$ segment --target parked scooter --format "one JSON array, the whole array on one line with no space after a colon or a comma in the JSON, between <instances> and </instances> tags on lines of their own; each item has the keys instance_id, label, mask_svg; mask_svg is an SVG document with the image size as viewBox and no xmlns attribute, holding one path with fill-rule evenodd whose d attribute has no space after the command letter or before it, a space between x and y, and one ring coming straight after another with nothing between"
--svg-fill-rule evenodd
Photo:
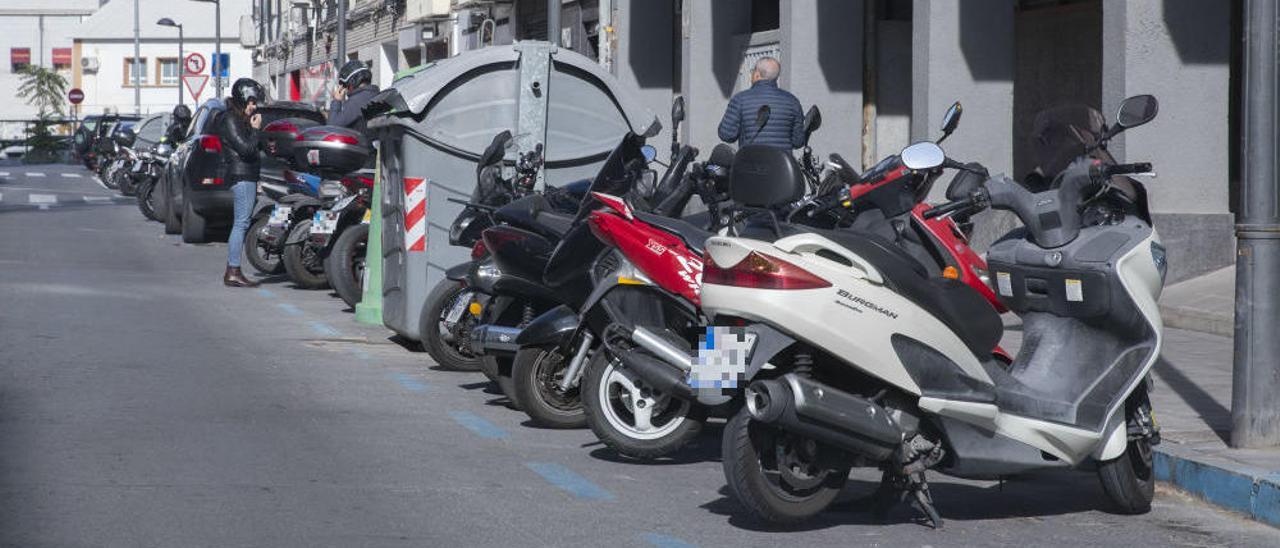
<instances>
[{"instance_id":1,"label":"parked scooter","mask_svg":"<svg viewBox=\"0 0 1280 548\"><path fill-rule=\"evenodd\" d=\"M324 259L323 266L330 285L344 302L353 308L360 300L365 281L364 277L369 224L371 220L371 199L373 179L365 175L352 176L364 186L357 187L356 193L341 200L326 210L317 212L313 219L310 241L305 245L312 245Z\"/></svg>"},{"instance_id":2,"label":"parked scooter","mask_svg":"<svg viewBox=\"0 0 1280 548\"><path fill-rule=\"evenodd\" d=\"M155 202L154 189L164 167L173 151L173 147L167 141L161 141L152 151L145 151L139 154L141 168L134 172L136 187L135 191L139 209L146 218L155 221L160 220L155 211Z\"/></svg>"},{"instance_id":3,"label":"parked scooter","mask_svg":"<svg viewBox=\"0 0 1280 548\"><path fill-rule=\"evenodd\" d=\"M941 525L924 476L929 469L970 478L1002 477L1055 468L1095 468L1109 497L1126 514L1148 511L1153 493L1151 446L1160 441L1147 395L1148 373L1160 354L1162 322L1156 304L1167 268L1164 250L1152 225L1141 184L1112 177L1149 171L1150 164L1117 165L1082 157L1060 174L1050 190L1034 193L1006 177L990 177L965 197L929 211L929 217L976 212L989 207L1013 212L1024 225L993 245L988 255L1000 299L1022 317L1025 339L1021 352L1007 368L991 357L990 349L1002 334L1001 319L978 292L955 280L922 277L901 251L871 233L791 231L777 224L777 241L719 236L709 240L701 304L721 328L702 346L691 376L700 380L728 378L747 386L744 406L728 423L723 437L723 466L731 493L755 516L774 523L797 523L827 508L839 493L852 465L877 466L883 471L878 510L907 499L936 527ZM766 151L759 151L757 181L735 181L734 196L761 208L775 203L760 187L782 181ZM1154 96L1127 98L1099 146L1120 132L1149 122L1158 112ZM911 171L934 171L957 164L934 143L917 143L901 152L902 164ZM697 384L701 389L718 390L716 384Z\"/></svg>"}]
</instances>

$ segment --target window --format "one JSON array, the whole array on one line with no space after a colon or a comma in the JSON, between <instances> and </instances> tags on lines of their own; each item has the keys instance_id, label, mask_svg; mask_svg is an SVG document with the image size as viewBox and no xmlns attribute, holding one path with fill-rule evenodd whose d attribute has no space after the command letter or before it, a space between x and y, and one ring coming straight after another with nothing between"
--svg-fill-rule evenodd
<instances>
[{"instance_id":1,"label":"window","mask_svg":"<svg viewBox=\"0 0 1280 548\"><path fill-rule=\"evenodd\" d=\"M776 30L780 29L780 5L779 0L752 0L750 13L751 23L751 29L752 33Z\"/></svg>"},{"instance_id":2,"label":"window","mask_svg":"<svg viewBox=\"0 0 1280 548\"><path fill-rule=\"evenodd\" d=\"M128 57L124 59L124 86L131 87L138 85L144 86L148 85L148 77L146 69L147 59L143 58L136 59Z\"/></svg>"},{"instance_id":3,"label":"window","mask_svg":"<svg viewBox=\"0 0 1280 548\"><path fill-rule=\"evenodd\" d=\"M30 48L11 48L11 71L15 73L20 72L30 65L31 61L31 52Z\"/></svg>"},{"instance_id":4,"label":"window","mask_svg":"<svg viewBox=\"0 0 1280 548\"><path fill-rule=\"evenodd\" d=\"M157 82L163 86L175 86L180 84L179 61L177 58L157 58Z\"/></svg>"}]
</instances>

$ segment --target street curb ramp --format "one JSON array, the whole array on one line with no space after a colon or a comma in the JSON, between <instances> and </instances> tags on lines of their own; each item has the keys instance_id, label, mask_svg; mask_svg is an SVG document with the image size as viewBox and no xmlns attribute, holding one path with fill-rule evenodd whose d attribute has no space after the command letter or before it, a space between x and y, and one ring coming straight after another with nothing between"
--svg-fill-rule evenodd
<instances>
[{"instance_id":1,"label":"street curb ramp","mask_svg":"<svg viewBox=\"0 0 1280 548\"><path fill-rule=\"evenodd\" d=\"M1224 459L1202 454L1186 448L1166 443L1157 448L1153 456L1154 471L1157 480L1171 484L1209 503L1244 515L1257 521L1280 528L1280 472L1253 468Z\"/></svg>"}]
</instances>

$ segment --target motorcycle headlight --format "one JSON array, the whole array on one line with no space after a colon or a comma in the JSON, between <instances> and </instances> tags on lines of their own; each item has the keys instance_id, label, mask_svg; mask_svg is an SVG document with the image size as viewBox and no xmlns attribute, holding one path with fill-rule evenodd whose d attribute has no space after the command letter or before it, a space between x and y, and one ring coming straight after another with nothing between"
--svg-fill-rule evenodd
<instances>
[{"instance_id":1,"label":"motorcycle headlight","mask_svg":"<svg viewBox=\"0 0 1280 548\"><path fill-rule=\"evenodd\" d=\"M1151 242L1151 252L1153 263L1158 271L1163 285L1167 275L1167 254L1164 246L1157 242Z\"/></svg>"}]
</instances>

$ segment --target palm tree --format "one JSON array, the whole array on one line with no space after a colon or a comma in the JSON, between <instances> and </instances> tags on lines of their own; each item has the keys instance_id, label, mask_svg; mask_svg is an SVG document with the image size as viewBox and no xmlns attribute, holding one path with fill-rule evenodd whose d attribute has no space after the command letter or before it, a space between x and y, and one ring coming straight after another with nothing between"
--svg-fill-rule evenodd
<instances>
[{"instance_id":1,"label":"palm tree","mask_svg":"<svg viewBox=\"0 0 1280 548\"><path fill-rule=\"evenodd\" d=\"M17 96L26 100L29 105L36 106L42 118L48 114L56 114L60 117L64 114L63 109L66 93L67 83L66 79L55 71L41 66L30 65L21 71L21 82L18 88Z\"/></svg>"}]
</instances>

